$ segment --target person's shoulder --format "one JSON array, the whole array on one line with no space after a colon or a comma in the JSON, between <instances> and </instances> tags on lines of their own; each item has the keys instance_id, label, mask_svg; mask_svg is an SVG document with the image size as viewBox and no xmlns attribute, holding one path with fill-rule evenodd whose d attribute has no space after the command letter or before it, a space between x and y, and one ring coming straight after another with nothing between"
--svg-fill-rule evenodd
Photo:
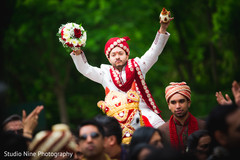
<instances>
[{"instance_id":1,"label":"person's shoulder","mask_svg":"<svg viewBox=\"0 0 240 160\"><path fill-rule=\"evenodd\" d=\"M136 57L134 58L133 58L136 63L140 66L140 68L146 64L146 62L141 59L142 58Z\"/></svg>"},{"instance_id":2,"label":"person's shoulder","mask_svg":"<svg viewBox=\"0 0 240 160\"><path fill-rule=\"evenodd\" d=\"M164 124L157 128L161 131L169 129L169 119L168 121L164 123Z\"/></svg>"},{"instance_id":3,"label":"person's shoulder","mask_svg":"<svg viewBox=\"0 0 240 160\"><path fill-rule=\"evenodd\" d=\"M140 60L140 58L139 57L135 57L134 59L133 57L134 61L139 62Z\"/></svg>"},{"instance_id":4,"label":"person's shoulder","mask_svg":"<svg viewBox=\"0 0 240 160\"><path fill-rule=\"evenodd\" d=\"M205 129L206 125L206 121L202 119L198 118L196 118L198 123L199 129Z\"/></svg>"},{"instance_id":5,"label":"person's shoulder","mask_svg":"<svg viewBox=\"0 0 240 160\"><path fill-rule=\"evenodd\" d=\"M105 159L106 160L111 160L110 156L108 154L104 153Z\"/></svg>"}]
</instances>

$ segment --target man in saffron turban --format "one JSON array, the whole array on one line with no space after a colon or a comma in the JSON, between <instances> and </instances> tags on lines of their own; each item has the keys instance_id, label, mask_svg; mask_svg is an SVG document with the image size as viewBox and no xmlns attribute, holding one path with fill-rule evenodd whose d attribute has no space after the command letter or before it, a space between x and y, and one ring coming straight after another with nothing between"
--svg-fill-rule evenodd
<instances>
[{"instance_id":1,"label":"man in saffron turban","mask_svg":"<svg viewBox=\"0 0 240 160\"><path fill-rule=\"evenodd\" d=\"M165 92L165 97L168 104L169 109L172 113L172 115L168 121L164 124L158 128L162 134L163 140L164 142L181 151L185 152L187 141L188 136L194 132L200 129L204 129L205 125L205 121L204 121L193 116L189 111L189 110L191 103L191 91L189 86L184 82L177 83L175 82L171 82L169 86L166 87Z\"/></svg>"}]
</instances>

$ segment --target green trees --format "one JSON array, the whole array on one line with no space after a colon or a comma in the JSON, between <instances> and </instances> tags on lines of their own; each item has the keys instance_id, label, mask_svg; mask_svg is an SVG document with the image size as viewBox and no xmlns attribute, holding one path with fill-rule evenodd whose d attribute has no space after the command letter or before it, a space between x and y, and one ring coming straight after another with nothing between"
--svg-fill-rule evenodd
<instances>
[{"instance_id":1,"label":"green trees","mask_svg":"<svg viewBox=\"0 0 240 160\"><path fill-rule=\"evenodd\" d=\"M45 106L46 116L49 125L60 121L73 124L77 124L83 119L89 118L101 112L95 103L104 98L104 90L100 85L90 81L78 73L69 55L58 41L56 34L60 25L69 22L81 23L86 30L88 38L86 47L83 49L91 65L98 66L102 63L108 63L103 52L106 41L110 38L116 36L120 37L128 36L132 39L129 43L131 50L130 58L142 55L150 46L159 27L159 15L162 8L167 8L175 18L168 30L171 34L170 38L159 60L149 72L146 80L151 91L163 113L163 118L168 119L169 114L164 97L164 90L170 81L185 81L191 86L193 103L192 111L197 116L206 116L210 110L216 103L214 93L218 90L223 90L230 93L231 82L235 79L239 81L239 46L240 32L238 28L240 21L238 17L239 13L240 2L233 0L227 1L205 0L167 1L147 0L139 1L135 0L121 1L93 0L89 1L79 0L20 0L6 2L10 12L9 18L4 26L8 26L1 31L2 39L3 75L3 79L9 86L7 102L8 106L41 100Z\"/></svg>"}]
</instances>

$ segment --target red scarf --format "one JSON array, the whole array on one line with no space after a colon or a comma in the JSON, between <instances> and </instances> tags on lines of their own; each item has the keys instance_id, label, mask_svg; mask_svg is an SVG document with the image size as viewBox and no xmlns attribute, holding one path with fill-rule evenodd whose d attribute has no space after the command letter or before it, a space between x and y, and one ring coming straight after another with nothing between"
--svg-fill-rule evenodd
<instances>
[{"instance_id":1,"label":"red scarf","mask_svg":"<svg viewBox=\"0 0 240 160\"><path fill-rule=\"evenodd\" d=\"M182 138L182 135L183 131L182 131L179 136L178 136L176 128L175 122L178 123L179 123L175 118L174 120L173 114L170 118L169 122L170 138L171 145L176 148L179 149L183 148L184 146ZM185 122L184 125L183 129L184 131L185 127L189 126L188 127L188 136L199 129L197 120L189 111L189 116ZM180 138L180 142L179 144L179 140Z\"/></svg>"},{"instance_id":2,"label":"red scarf","mask_svg":"<svg viewBox=\"0 0 240 160\"><path fill-rule=\"evenodd\" d=\"M135 79L136 83L136 89L137 91L150 109L160 116L161 111L160 111L155 102L147 86L140 68L136 61L133 59L130 60L129 59L125 68L126 76L126 82L124 83L122 82L121 77L118 71L118 70L113 67L110 68L110 73L113 81L116 87L121 90L125 92L127 92L131 87Z\"/></svg>"}]
</instances>

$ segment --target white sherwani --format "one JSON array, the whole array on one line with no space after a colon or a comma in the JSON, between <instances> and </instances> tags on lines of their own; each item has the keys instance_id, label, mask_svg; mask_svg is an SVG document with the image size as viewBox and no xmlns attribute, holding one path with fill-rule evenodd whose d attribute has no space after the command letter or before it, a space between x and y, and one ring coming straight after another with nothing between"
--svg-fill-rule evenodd
<instances>
[{"instance_id":1,"label":"white sherwani","mask_svg":"<svg viewBox=\"0 0 240 160\"><path fill-rule=\"evenodd\" d=\"M120 91L118 92L123 92L116 87L112 80L110 73L110 69L111 65L103 64L100 67L100 68L89 65L84 54L85 53L83 53L79 55L75 55L72 53L70 54L73 60L78 71L86 77L100 84L104 87L104 90L107 86L110 90ZM157 62L158 58L158 57L161 53L170 35L169 33L163 34L159 34L161 33L157 32L155 39L153 43L147 52L140 58L136 57L135 60L137 62L141 69L144 79L146 74L153 65ZM147 117L149 121L154 128L157 128L163 124L164 122L161 118L148 107L145 102L141 99L139 104L139 108L141 109L143 115ZM121 73L119 74L122 76L122 80L126 83L126 75L125 68L123 68Z\"/></svg>"}]
</instances>

